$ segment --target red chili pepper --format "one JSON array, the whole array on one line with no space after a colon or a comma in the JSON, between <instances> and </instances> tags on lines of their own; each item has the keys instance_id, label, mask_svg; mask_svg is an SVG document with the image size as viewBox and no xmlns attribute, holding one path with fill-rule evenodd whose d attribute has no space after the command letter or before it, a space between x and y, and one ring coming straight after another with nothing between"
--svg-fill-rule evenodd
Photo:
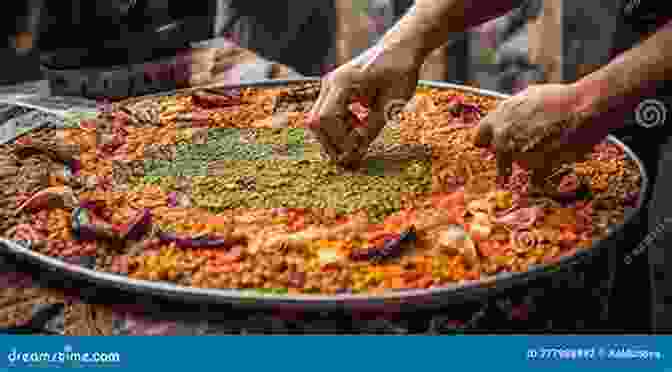
<instances>
[{"instance_id":1,"label":"red chili pepper","mask_svg":"<svg viewBox=\"0 0 672 372\"><path fill-rule=\"evenodd\" d=\"M14 143L21 145L29 145L33 142L32 141L29 137L20 137L14 141L16 142Z\"/></svg>"},{"instance_id":2,"label":"red chili pepper","mask_svg":"<svg viewBox=\"0 0 672 372\"><path fill-rule=\"evenodd\" d=\"M324 265L320 268L324 272L331 272L338 271L339 267L337 264L329 263L329 264Z\"/></svg>"},{"instance_id":3,"label":"red chili pepper","mask_svg":"<svg viewBox=\"0 0 672 372\"><path fill-rule=\"evenodd\" d=\"M400 234L389 233L385 233L377 236L371 240L370 241L370 245L372 246L376 246L381 245L390 240L398 239L400 235Z\"/></svg>"},{"instance_id":4,"label":"red chili pepper","mask_svg":"<svg viewBox=\"0 0 672 372\"><path fill-rule=\"evenodd\" d=\"M304 229L306 224L305 223L305 219L301 219L291 224L291 229L296 231Z\"/></svg>"},{"instance_id":5,"label":"red chili pepper","mask_svg":"<svg viewBox=\"0 0 672 372\"><path fill-rule=\"evenodd\" d=\"M225 107L237 105L241 103L241 101L238 97L224 96L212 94L201 92L195 92L192 96L196 104L207 107Z\"/></svg>"},{"instance_id":6,"label":"red chili pepper","mask_svg":"<svg viewBox=\"0 0 672 372\"><path fill-rule=\"evenodd\" d=\"M91 119L83 119L85 120L81 120L79 125L81 129L95 129L97 128L96 121Z\"/></svg>"},{"instance_id":7,"label":"red chili pepper","mask_svg":"<svg viewBox=\"0 0 672 372\"><path fill-rule=\"evenodd\" d=\"M482 241L478 243L478 249L481 254L486 257L496 256L500 256L505 255L509 247L500 243L501 242L490 240Z\"/></svg>"},{"instance_id":8,"label":"red chili pepper","mask_svg":"<svg viewBox=\"0 0 672 372\"><path fill-rule=\"evenodd\" d=\"M428 288L434 283L434 279L430 276L425 276L418 280L418 287L421 288Z\"/></svg>"},{"instance_id":9,"label":"red chili pepper","mask_svg":"<svg viewBox=\"0 0 672 372\"><path fill-rule=\"evenodd\" d=\"M224 263L231 264L239 261L242 257L243 250L241 246L234 246L230 251L223 255L218 257L218 261Z\"/></svg>"},{"instance_id":10,"label":"red chili pepper","mask_svg":"<svg viewBox=\"0 0 672 372\"><path fill-rule=\"evenodd\" d=\"M148 229L151 222L151 215L150 210L146 209L137 213L130 221L123 225L119 227L117 231L121 234L122 238L126 239L135 240L139 239Z\"/></svg>"},{"instance_id":11,"label":"red chili pepper","mask_svg":"<svg viewBox=\"0 0 672 372\"><path fill-rule=\"evenodd\" d=\"M407 271L409 272L404 272L402 275L403 278L408 282L419 280L423 275L422 273L415 271Z\"/></svg>"},{"instance_id":12,"label":"red chili pepper","mask_svg":"<svg viewBox=\"0 0 672 372\"><path fill-rule=\"evenodd\" d=\"M340 225L345 224L350 222L350 219L346 217L340 217L335 220L335 224Z\"/></svg>"}]
</instances>

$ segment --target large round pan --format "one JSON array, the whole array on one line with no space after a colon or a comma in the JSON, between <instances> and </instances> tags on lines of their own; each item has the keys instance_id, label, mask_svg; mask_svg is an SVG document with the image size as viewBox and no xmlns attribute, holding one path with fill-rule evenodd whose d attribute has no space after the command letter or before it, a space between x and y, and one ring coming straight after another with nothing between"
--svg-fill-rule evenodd
<instances>
[{"instance_id":1,"label":"large round pan","mask_svg":"<svg viewBox=\"0 0 672 372\"><path fill-rule=\"evenodd\" d=\"M551 275L559 269L568 265L585 262L595 256L600 255L613 246L612 242L642 209L642 200L648 188L648 179L641 161L629 148L612 136L608 136L608 141L622 147L629 158L636 162L640 170L642 182L638 206L627 213L623 224L611 227L608 237L594 243L591 249L583 250L572 256L565 257L552 266L544 265L537 266L527 272L499 274L486 279L436 288L415 290L395 291L375 295L359 294L317 295L276 295L237 290L207 289L181 286L170 283L131 279L127 277L97 271L67 263L61 260L43 255L12 241L0 239L0 251L41 266L48 270L72 279L82 279L89 283L107 288L114 288L135 294L159 296L165 299L191 303L224 304L257 308L277 308L300 309L305 311L352 310L364 311L369 310L375 311L391 307L402 310L461 303L497 293L508 288L522 285L546 275ZM460 90L485 96L504 99L509 96L495 92L440 82L420 81L420 85L430 87ZM265 81L219 87L227 88L285 86L292 83L312 81L316 79L294 79ZM163 93L152 96L169 95L192 90L192 89ZM144 97L128 99L130 102Z\"/></svg>"}]
</instances>

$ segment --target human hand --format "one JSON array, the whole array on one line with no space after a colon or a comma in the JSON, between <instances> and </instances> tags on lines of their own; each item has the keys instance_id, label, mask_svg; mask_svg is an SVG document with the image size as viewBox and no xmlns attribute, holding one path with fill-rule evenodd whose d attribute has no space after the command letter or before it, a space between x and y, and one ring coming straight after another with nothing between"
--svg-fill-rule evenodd
<instances>
[{"instance_id":1,"label":"human hand","mask_svg":"<svg viewBox=\"0 0 672 372\"><path fill-rule=\"evenodd\" d=\"M414 95L421 65L417 60L403 50L376 46L367 51L359 57L338 68L323 79L320 95L309 115L309 125L328 154L330 158L346 166L352 166L362 159L371 143L377 136L394 113L401 111L406 102ZM355 116L348 110L351 102L358 102L370 109L367 123L362 126L355 126Z\"/></svg>"},{"instance_id":2,"label":"human hand","mask_svg":"<svg viewBox=\"0 0 672 372\"><path fill-rule=\"evenodd\" d=\"M537 186L544 186L550 175L561 165L578 161L591 151L594 145L600 142L608 133L596 133L597 126L588 127L591 114L581 103L579 93L573 85L557 84L546 84L532 86L503 102L480 122L475 139L476 146L493 146L496 151L498 174L503 177L510 177L513 161L532 171L532 183Z\"/></svg>"}]
</instances>

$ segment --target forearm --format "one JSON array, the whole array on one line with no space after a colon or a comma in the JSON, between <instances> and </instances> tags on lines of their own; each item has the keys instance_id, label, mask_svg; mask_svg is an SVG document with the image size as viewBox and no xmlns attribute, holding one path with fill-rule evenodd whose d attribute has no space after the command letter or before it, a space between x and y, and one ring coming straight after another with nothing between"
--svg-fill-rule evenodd
<instances>
[{"instance_id":1,"label":"forearm","mask_svg":"<svg viewBox=\"0 0 672 372\"><path fill-rule=\"evenodd\" d=\"M670 22L649 38L639 45L622 54L607 65L572 84L578 94L578 111L590 116L600 117L606 114L622 114L634 110L642 97L651 92L654 87L661 81L672 80L672 22ZM613 125L614 130L623 120L611 122L604 121L605 125Z\"/></svg>"},{"instance_id":2,"label":"forearm","mask_svg":"<svg viewBox=\"0 0 672 372\"><path fill-rule=\"evenodd\" d=\"M446 43L452 33L461 32L501 15L521 5L522 0L491 0L487 1L467 0L417 0L402 19L391 29L385 34L382 40L382 45L387 48L402 48L413 54L418 62L422 62L432 51Z\"/></svg>"}]
</instances>

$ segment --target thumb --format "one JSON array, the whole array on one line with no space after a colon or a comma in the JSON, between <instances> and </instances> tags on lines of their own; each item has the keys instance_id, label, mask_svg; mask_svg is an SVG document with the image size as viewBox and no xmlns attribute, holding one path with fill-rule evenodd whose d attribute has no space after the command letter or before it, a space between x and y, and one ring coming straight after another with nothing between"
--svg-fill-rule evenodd
<instances>
[{"instance_id":1,"label":"thumb","mask_svg":"<svg viewBox=\"0 0 672 372\"><path fill-rule=\"evenodd\" d=\"M476 130L476 133L474 141L476 147L485 147L489 146L492 142L494 137L494 128L493 121L490 115L487 115L479 124Z\"/></svg>"},{"instance_id":2,"label":"thumb","mask_svg":"<svg viewBox=\"0 0 672 372\"><path fill-rule=\"evenodd\" d=\"M510 143L505 135L499 133L499 135L497 136L492 135L492 140L495 147L496 155L497 174L507 180L511 176L512 172L512 166L514 158L514 152L510 145Z\"/></svg>"}]
</instances>

